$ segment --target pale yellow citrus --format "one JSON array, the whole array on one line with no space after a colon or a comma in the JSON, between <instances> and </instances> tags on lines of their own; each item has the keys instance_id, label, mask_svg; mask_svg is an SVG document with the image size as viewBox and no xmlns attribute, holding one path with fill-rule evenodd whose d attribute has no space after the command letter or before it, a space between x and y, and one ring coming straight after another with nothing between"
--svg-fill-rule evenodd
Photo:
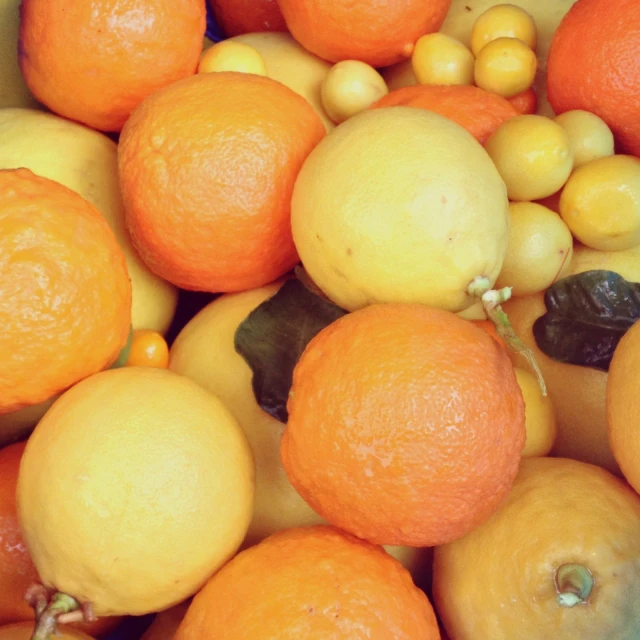
<instances>
[{"instance_id":1,"label":"pale yellow citrus","mask_svg":"<svg viewBox=\"0 0 640 640\"><path fill-rule=\"evenodd\" d=\"M225 40L214 45L202 52L197 71L201 73L220 72L228 71L254 74L267 76L266 66L261 54L254 48L247 44L230 40Z\"/></svg>"},{"instance_id":2,"label":"pale yellow citrus","mask_svg":"<svg viewBox=\"0 0 640 640\"><path fill-rule=\"evenodd\" d=\"M521 41L531 49L535 50L537 42L537 29L533 17L525 10L515 4L497 4L484 11L476 20L471 31L471 50L475 56L490 42L499 38L515 38Z\"/></svg>"},{"instance_id":3,"label":"pale yellow citrus","mask_svg":"<svg viewBox=\"0 0 640 640\"><path fill-rule=\"evenodd\" d=\"M468 85L473 84L474 57L470 50L459 41L447 35L440 33L433 33L422 36L415 45L411 60L412 68L418 82L422 84L453 85Z\"/></svg>"},{"instance_id":4,"label":"pale yellow citrus","mask_svg":"<svg viewBox=\"0 0 640 640\"><path fill-rule=\"evenodd\" d=\"M621 251L602 251L593 249L575 242L573 255L568 275L572 275L592 270L609 270L617 273L630 282L640 282L640 246Z\"/></svg>"},{"instance_id":5,"label":"pale yellow citrus","mask_svg":"<svg viewBox=\"0 0 640 640\"><path fill-rule=\"evenodd\" d=\"M556 116L555 121L563 127L569 136L574 153L574 169L598 158L614 155L614 138L610 128L601 118L594 114L583 110L572 110Z\"/></svg>"}]
</instances>

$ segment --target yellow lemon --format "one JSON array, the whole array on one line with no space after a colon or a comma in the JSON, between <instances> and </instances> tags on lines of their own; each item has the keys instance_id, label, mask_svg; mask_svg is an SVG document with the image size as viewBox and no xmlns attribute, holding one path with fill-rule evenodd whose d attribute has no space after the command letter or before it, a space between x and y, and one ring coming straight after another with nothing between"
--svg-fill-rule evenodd
<instances>
[{"instance_id":1,"label":"yellow lemon","mask_svg":"<svg viewBox=\"0 0 640 640\"><path fill-rule=\"evenodd\" d=\"M614 151L614 137L609 127L601 118L594 114L583 110L571 110L555 117L555 121L563 127L569 136L574 154L574 169L592 160L613 155Z\"/></svg>"},{"instance_id":2,"label":"yellow lemon","mask_svg":"<svg viewBox=\"0 0 640 640\"><path fill-rule=\"evenodd\" d=\"M535 53L524 43L514 38L498 38L488 43L477 55L474 67L474 79L477 86L481 88L498 94L507 98L514 96L528 89L533 84L537 68L537 61Z\"/></svg>"},{"instance_id":3,"label":"yellow lemon","mask_svg":"<svg viewBox=\"0 0 640 640\"><path fill-rule=\"evenodd\" d=\"M490 42L499 38L515 38L521 41L532 50L535 50L537 42L537 29L533 17L524 9L514 4L497 4L483 12L476 20L473 26L471 34L471 50L475 56Z\"/></svg>"},{"instance_id":4,"label":"yellow lemon","mask_svg":"<svg viewBox=\"0 0 640 640\"><path fill-rule=\"evenodd\" d=\"M549 395L543 397L537 377L530 372L519 367L514 367L516 377L524 398L525 408L526 443L522 453L523 458L542 456L548 455L554 444L557 432L556 419L552 401Z\"/></svg>"},{"instance_id":5,"label":"yellow lemon","mask_svg":"<svg viewBox=\"0 0 640 640\"><path fill-rule=\"evenodd\" d=\"M433 33L422 36L415 45L411 60L412 68L418 82L422 84L455 85L469 85L473 83L474 57L470 50L459 41L447 35L440 33Z\"/></svg>"},{"instance_id":6,"label":"yellow lemon","mask_svg":"<svg viewBox=\"0 0 640 640\"><path fill-rule=\"evenodd\" d=\"M538 200L552 195L562 187L570 176L573 165L573 153L568 135L562 127L549 118L537 115L521 115L510 119L499 127L488 140L485 147L495 164L507 187L509 200L522 201Z\"/></svg>"},{"instance_id":7,"label":"yellow lemon","mask_svg":"<svg viewBox=\"0 0 640 640\"><path fill-rule=\"evenodd\" d=\"M199 73L222 72L226 71L246 73L267 76L266 66L261 54L254 48L246 44L229 40L225 40L214 45L202 52L197 71Z\"/></svg>"},{"instance_id":8,"label":"yellow lemon","mask_svg":"<svg viewBox=\"0 0 640 640\"><path fill-rule=\"evenodd\" d=\"M470 286L479 276L494 284L506 255L508 236L508 203L504 184L484 148L464 129L449 119L426 110L398 106L365 111L347 121L325 137L308 156L296 180L292 202L292 232L302 262L313 281L331 300L351 311L373 303L394 302L418 302L458 312L478 301L467 293Z\"/></svg>"},{"instance_id":9,"label":"yellow lemon","mask_svg":"<svg viewBox=\"0 0 640 640\"><path fill-rule=\"evenodd\" d=\"M594 160L576 169L567 182L562 192L560 200L560 214L576 238L582 243L595 249L614 251L629 249L640 244L640 160L634 157L625 155L614 155Z\"/></svg>"},{"instance_id":10,"label":"yellow lemon","mask_svg":"<svg viewBox=\"0 0 640 640\"><path fill-rule=\"evenodd\" d=\"M510 229L508 251L499 277L496 283L497 287L511 286L513 296L523 296L543 291L569 271L573 248L573 238L568 227L556 213L542 205L530 202L510 203Z\"/></svg>"},{"instance_id":11,"label":"yellow lemon","mask_svg":"<svg viewBox=\"0 0 640 640\"><path fill-rule=\"evenodd\" d=\"M388 93L388 89L381 75L372 66L357 60L344 60L334 65L324 79L321 85L321 99L325 110L334 122L340 123L364 110Z\"/></svg>"},{"instance_id":12,"label":"yellow lemon","mask_svg":"<svg viewBox=\"0 0 640 640\"><path fill-rule=\"evenodd\" d=\"M640 246L621 251L602 251L593 249L575 242L573 255L568 275L572 275L591 270L609 270L619 274L629 282L640 282Z\"/></svg>"}]
</instances>

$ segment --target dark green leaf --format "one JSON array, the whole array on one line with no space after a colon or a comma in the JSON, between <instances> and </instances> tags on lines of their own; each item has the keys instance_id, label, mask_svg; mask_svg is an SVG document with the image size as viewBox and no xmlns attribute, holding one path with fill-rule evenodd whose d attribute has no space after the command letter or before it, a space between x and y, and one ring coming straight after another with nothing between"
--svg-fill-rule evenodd
<instances>
[{"instance_id":1,"label":"dark green leaf","mask_svg":"<svg viewBox=\"0 0 640 640\"><path fill-rule=\"evenodd\" d=\"M262 409L283 423L288 419L286 404L291 386L294 367L311 339L324 328L344 315L346 311L313 292L298 279L288 279L276 294L257 307L239 326L235 335L235 349L245 360L253 371L252 385L255 397Z\"/></svg>"},{"instance_id":2,"label":"dark green leaf","mask_svg":"<svg viewBox=\"0 0 640 640\"><path fill-rule=\"evenodd\" d=\"M585 366L607 371L615 349L623 335L640 317L640 284L628 282L614 271L594 270L560 279L545 292L546 313L534 322L533 334L539 348L548 356L561 362Z\"/></svg>"}]
</instances>

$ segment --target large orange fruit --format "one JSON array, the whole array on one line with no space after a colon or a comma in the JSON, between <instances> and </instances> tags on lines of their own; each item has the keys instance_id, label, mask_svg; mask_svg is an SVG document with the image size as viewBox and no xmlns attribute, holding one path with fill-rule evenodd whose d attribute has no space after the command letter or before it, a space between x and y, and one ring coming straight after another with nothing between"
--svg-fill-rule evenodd
<instances>
[{"instance_id":1,"label":"large orange fruit","mask_svg":"<svg viewBox=\"0 0 640 640\"><path fill-rule=\"evenodd\" d=\"M601 117L611 128L622 151L640 156L640 67L637 62L640 57L640 4L635 0L578 0L570 9L555 32L549 52L547 71L548 97L551 105L556 113L577 109L589 111Z\"/></svg>"},{"instance_id":2,"label":"large orange fruit","mask_svg":"<svg viewBox=\"0 0 640 640\"><path fill-rule=\"evenodd\" d=\"M424 34L438 31L445 18L452 0L362 0L358 2L351 0L277 0L291 33L305 48L320 57L333 62L349 59L357 59L376 67L390 65L410 57L416 41Z\"/></svg>"},{"instance_id":3,"label":"large orange fruit","mask_svg":"<svg viewBox=\"0 0 640 640\"><path fill-rule=\"evenodd\" d=\"M0 328L0 414L8 413L46 400L86 377L112 364L127 341L131 320L131 287L124 255L105 219L95 207L76 193L56 182L37 176L27 169L0 170Z\"/></svg>"},{"instance_id":4,"label":"large orange fruit","mask_svg":"<svg viewBox=\"0 0 640 640\"><path fill-rule=\"evenodd\" d=\"M225 35L231 37L247 33L272 32L282 32L287 30L285 21L276 0L209 0L214 15L217 23L222 29Z\"/></svg>"},{"instance_id":5,"label":"large orange fruit","mask_svg":"<svg viewBox=\"0 0 640 640\"><path fill-rule=\"evenodd\" d=\"M412 85L392 91L375 103L372 108L395 106L409 106L432 111L452 120L464 128L483 144L500 125L518 114L518 110L503 97L474 86L462 85Z\"/></svg>"},{"instance_id":6,"label":"large orange fruit","mask_svg":"<svg viewBox=\"0 0 640 640\"><path fill-rule=\"evenodd\" d=\"M525 437L524 401L506 351L487 332L449 312L417 304L378 304L350 313L323 329L308 345L294 370L293 383L288 403L289 418L281 443L282 462L293 485L316 511L334 525L375 543L430 547L459 538L489 517L506 497L517 472Z\"/></svg>"},{"instance_id":7,"label":"large orange fruit","mask_svg":"<svg viewBox=\"0 0 640 640\"><path fill-rule=\"evenodd\" d=\"M175 635L175 640L242 640L246 639L315 640L439 640L440 636L434 612L425 594L414 585L407 570L381 548L328 526L319 525L285 530L240 553L210 579L200 593L196 595Z\"/></svg>"},{"instance_id":8,"label":"large orange fruit","mask_svg":"<svg viewBox=\"0 0 640 640\"><path fill-rule=\"evenodd\" d=\"M205 0L94 0L88 2L69 2L65 0L24 0L21 5L19 56L20 66L28 87L38 99L56 113L103 131L119 131L134 107L143 99L158 89L195 72L200 56L206 24Z\"/></svg>"},{"instance_id":9,"label":"large orange fruit","mask_svg":"<svg viewBox=\"0 0 640 640\"><path fill-rule=\"evenodd\" d=\"M154 94L136 109L122 131L119 146L119 167L128 225L134 245L151 269L165 279L185 289L224 292L238 291L264 285L284 274L298 262L290 226L290 204L295 180L305 158L326 133L318 115L306 100L279 82L257 75L219 72L199 75L178 82Z\"/></svg>"}]
</instances>

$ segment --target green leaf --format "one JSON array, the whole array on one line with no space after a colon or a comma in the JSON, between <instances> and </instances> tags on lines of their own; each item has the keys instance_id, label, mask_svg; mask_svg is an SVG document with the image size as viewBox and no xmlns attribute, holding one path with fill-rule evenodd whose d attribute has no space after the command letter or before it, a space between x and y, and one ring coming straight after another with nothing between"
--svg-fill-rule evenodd
<instances>
[{"instance_id":1,"label":"green leaf","mask_svg":"<svg viewBox=\"0 0 640 640\"><path fill-rule=\"evenodd\" d=\"M546 313L534 322L533 335L540 350L548 356L561 362L591 367L603 371L608 370L615 349L623 335L640 317L640 283L631 283L615 272L600 270L593 270L564 278L553 284L545 293Z\"/></svg>"},{"instance_id":2,"label":"green leaf","mask_svg":"<svg viewBox=\"0 0 640 640\"><path fill-rule=\"evenodd\" d=\"M286 405L292 383L293 370L305 348L312 338L324 328L348 312L313 292L298 279L288 279L276 294L257 307L239 326L235 335L235 349L247 362L253 373L252 384L255 397L262 409L281 422L286 423L288 416Z\"/></svg>"}]
</instances>

